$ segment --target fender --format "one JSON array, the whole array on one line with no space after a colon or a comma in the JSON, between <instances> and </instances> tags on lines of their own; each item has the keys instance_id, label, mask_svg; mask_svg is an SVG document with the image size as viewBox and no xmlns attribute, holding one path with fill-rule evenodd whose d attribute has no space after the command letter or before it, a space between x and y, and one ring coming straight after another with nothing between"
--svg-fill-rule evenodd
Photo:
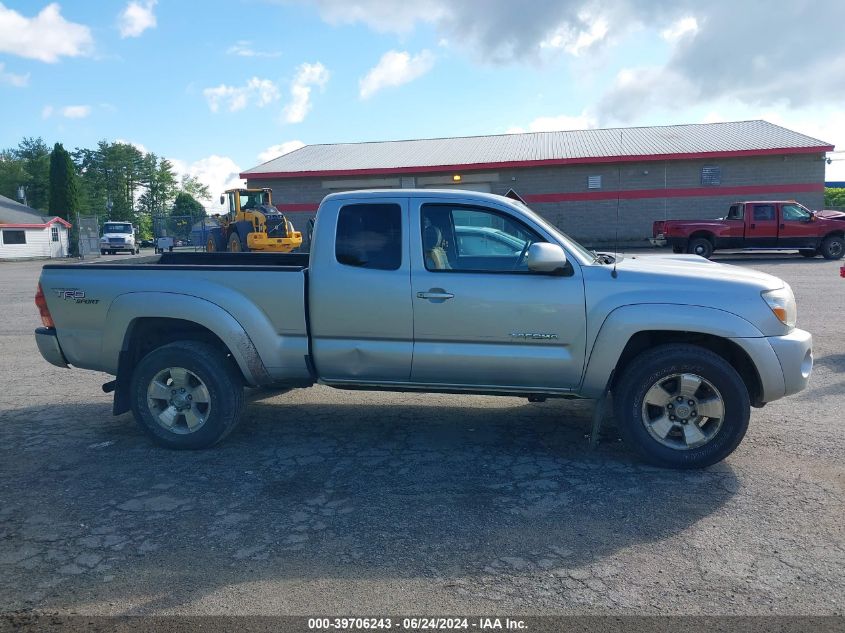
<instances>
[{"instance_id":1,"label":"fender","mask_svg":"<svg viewBox=\"0 0 845 633\"><path fill-rule=\"evenodd\" d=\"M737 342L740 338L757 338L764 339L764 335L750 322L730 312L704 306L662 303L658 304L634 304L618 307L608 314L597 333L589 354L580 392L586 398L596 398L602 395L625 347L633 335L644 331L678 331L712 335ZM751 356L764 382L767 378L762 375L764 370L758 356ZM773 356L774 367L780 368L770 344L766 344Z\"/></svg>"},{"instance_id":2,"label":"fender","mask_svg":"<svg viewBox=\"0 0 845 633\"><path fill-rule=\"evenodd\" d=\"M126 334L135 319L144 317L180 319L197 323L211 331L224 342L237 363L248 384L254 386L271 383L272 379L253 341L238 321L228 312L215 303L194 296L162 292L138 292L120 295L111 303L105 321L101 351L101 363L105 371L117 375L119 354L124 347Z\"/></svg>"}]
</instances>

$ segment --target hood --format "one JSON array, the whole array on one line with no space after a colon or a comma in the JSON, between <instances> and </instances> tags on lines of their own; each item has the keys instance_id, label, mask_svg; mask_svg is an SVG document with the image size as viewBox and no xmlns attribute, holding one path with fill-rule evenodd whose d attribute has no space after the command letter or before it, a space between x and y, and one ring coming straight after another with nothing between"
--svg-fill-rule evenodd
<instances>
[{"instance_id":1,"label":"hood","mask_svg":"<svg viewBox=\"0 0 845 633\"><path fill-rule=\"evenodd\" d=\"M845 212L833 210L820 210L815 212L817 217L829 220L838 220L845 221Z\"/></svg>"},{"instance_id":2,"label":"hood","mask_svg":"<svg viewBox=\"0 0 845 633\"><path fill-rule=\"evenodd\" d=\"M784 282L777 277L753 269L714 262L695 255L681 254L677 255L663 254L659 255L635 255L622 258L617 265L619 273L626 272L649 277L662 278L662 282L672 286L676 283L683 284L707 285L712 287L721 286L744 285L760 290L767 290L783 287Z\"/></svg>"}]
</instances>

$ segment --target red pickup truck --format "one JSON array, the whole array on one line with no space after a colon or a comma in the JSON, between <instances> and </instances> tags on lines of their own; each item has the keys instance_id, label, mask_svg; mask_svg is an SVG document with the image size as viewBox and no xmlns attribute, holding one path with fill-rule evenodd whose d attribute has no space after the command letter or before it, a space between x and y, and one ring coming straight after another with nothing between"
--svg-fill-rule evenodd
<instances>
[{"instance_id":1,"label":"red pickup truck","mask_svg":"<svg viewBox=\"0 0 845 633\"><path fill-rule=\"evenodd\" d=\"M798 250L804 257L814 257L819 254L828 259L841 259L845 253L845 213L834 211L811 211L795 201L749 201L733 203L725 217L712 220L667 220L654 222L652 244L657 246L670 245L675 253L687 252L709 258L716 249L773 249Z\"/></svg>"}]
</instances>

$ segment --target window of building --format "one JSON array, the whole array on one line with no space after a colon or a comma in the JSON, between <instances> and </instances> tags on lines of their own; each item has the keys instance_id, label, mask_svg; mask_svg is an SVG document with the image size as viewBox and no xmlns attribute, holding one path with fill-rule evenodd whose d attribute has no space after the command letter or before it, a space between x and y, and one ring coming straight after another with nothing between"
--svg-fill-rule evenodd
<instances>
[{"instance_id":1,"label":"window of building","mask_svg":"<svg viewBox=\"0 0 845 633\"><path fill-rule=\"evenodd\" d=\"M776 219L775 209L774 205L766 204L755 204L753 213L754 221L775 221Z\"/></svg>"},{"instance_id":2,"label":"window of building","mask_svg":"<svg viewBox=\"0 0 845 633\"><path fill-rule=\"evenodd\" d=\"M782 217L784 221L792 221L797 222L808 221L811 216L810 212L800 204L794 203L789 204L785 204L781 206Z\"/></svg>"},{"instance_id":3,"label":"window of building","mask_svg":"<svg viewBox=\"0 0 845 633\"><path fill-rule=\"evenodd\" d=\"M59 231L57 227L51 227L51 238L53 242L58 242L59 240Z\"/></svg>"},{"instance_id":4,"label":"window of building","mask_svg":"<svg viewBox=\"0 0 845 633\"><path fill-rule=\"evenodd\" d=\"M7 230L2 230L3 239L3 243L7 245L13 245L26 244L26 232L23 230Z\"/></svg>"},{"instance_id":5,"label":"window of building","mask_svg":"<svg viewBox=\"0 0 845 633\"><path fill-rule=\"evenodd\" d=\"M588 177L588 184L587 182L588 189L600 189L602 186L602 175L592 175Z\"/></svg>"},{"instance_id":6,"label":"window of building","mask_svg":"<svg viewBox=\"0 0 845 633\"><path fill-rule=\"evenodd\" d=\"M704 166L701 170L701 177L700 181L702 186L717 186L721 184L721 166Z\"/></svg>"},{"instance_id":7,"label":"window of building","mask_svg":"<svg viewBox=\"0 0 845 633\"><path fill-rule=\"evenodd\" d=\"M496 211L480 208L433 204L422 206L421 225L425 267L431 271L487 272L527 272L526 254L532 243L545 241L531 229L507 215Z\"/></svg>"},{"instance_id":8,"label":"window of building","mask_svg":"<svg viewBox=\"0 0 845 633\"><path fill-rule=\"evenodd\" d=\"M386 270L397 270L401 265L402 255L401 210L398 204L357 204L342 207L339 212L336 239L336 259L340 264L364 268Z\"/></svg>"}]
</instances>

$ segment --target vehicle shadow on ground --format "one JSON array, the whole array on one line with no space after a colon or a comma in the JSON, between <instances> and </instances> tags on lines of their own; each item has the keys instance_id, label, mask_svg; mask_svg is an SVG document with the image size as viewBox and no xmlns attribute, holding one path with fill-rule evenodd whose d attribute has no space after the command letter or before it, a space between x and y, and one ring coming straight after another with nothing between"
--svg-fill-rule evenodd
<instances>
[{"instance_id":1,"label":"vehicle shadow on ground","mask_svg":"<svg viewBox=\"0 0 845 633\"><path fill-rule=\"evenodd\" d=\"M472 406L456 406L438 395L432 404L415 395L407 406L361 394L361 404L297 402L294 393L249 405L246 422L218 448L194 452L170 451L152 446L127 415L112 419L105 405L65 405L61 420L48 408L15 411L0 429L0 458L6 473L0 495L0 533L9 548L28 548L28 555L2 574L0 587L16 609L34 591L33 607L70 608L85 601L125 600L137 606L132 613L153 613L175 608L232 585L265 580L395 578L439 579L541 573L555 574L586 566L612 568L615 552L639 543L660 541L686 529L726 504L741 485L729 462L702 471L678 472L644 466L608 431L607 440L593 453L586 449L590 405L560 400L533 405L514 398L470 398Z\"/></svg>"}]
</instances>

